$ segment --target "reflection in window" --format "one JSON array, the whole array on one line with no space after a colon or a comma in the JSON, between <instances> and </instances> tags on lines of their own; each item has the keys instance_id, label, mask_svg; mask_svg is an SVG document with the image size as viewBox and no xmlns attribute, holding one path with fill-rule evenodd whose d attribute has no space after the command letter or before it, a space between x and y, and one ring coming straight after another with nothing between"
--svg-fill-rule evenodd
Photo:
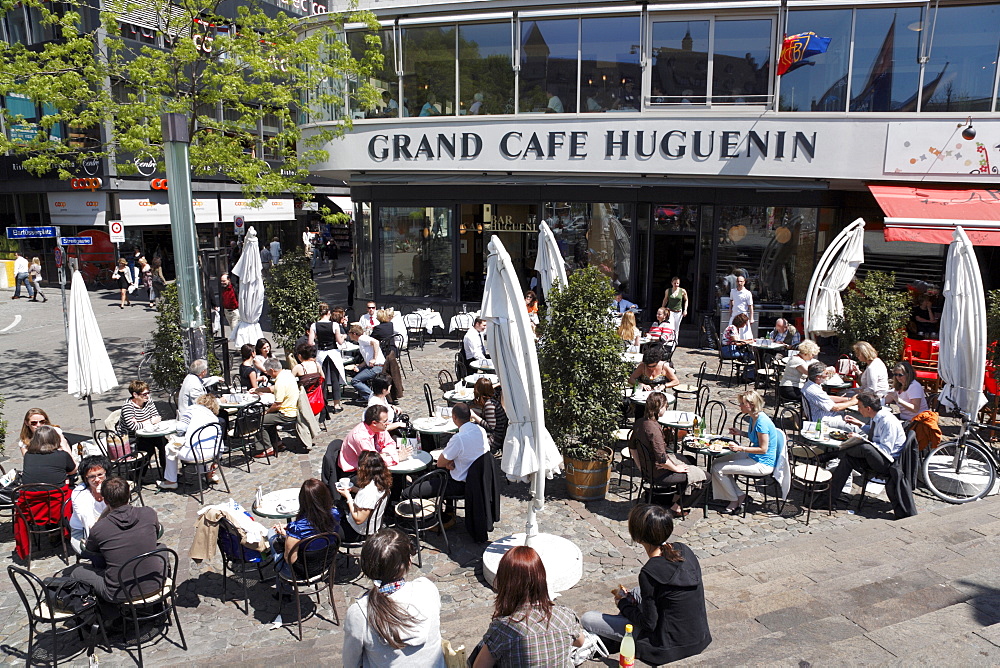
<instances>
[{"instance_id":1,"label":"reflection in window","mask_svg":"<svg viewBox=\"0 0 1000 668\"><path fill-rule=\"evenodd\" d=\"M849 62L852 15L852 9L820 10L788 11L788 34L793 35L811 31L822 37L830 37L830 48L824 53L813 56L803 61L801 65L785 73L780 79L780 111L845 111L847 106L848 67Z\"/></svg>"},{"instance_id":2,"label":"reflection in window","mask_svg":"<svg viewBox=\"0 0 1000 668\"><path fill-rule=\"evenodd\" d=\"M452 209L445 207L379 207L381 283L381 294L386 295L452 298L454 273L452 227Z\"/></svg>"},{"instance_id":3,"label":"reflection in window","mask_svg":"<svg viewBox=\"0 0 1000 668\"><path fill-rule=\"evenodd\" d=\"M770 82L770 65L772 45L772 21L768 19L753 20L717 20L714 25L714 47L712 99L713 103L738 104L762 104L767 102Z\"/></svg>"},{"instance_id":4,"label":"reflection in window","mask_svg":"<svg viewBox=\"0 0 1000 668\"><path fill-rule=\"evenodd\" d=\"M706 102L710 21L654 22L652 29L652 49L653 63L651 93L651 103L702 104Z\"/></svg>"},{"instance_id":5,"label":"reflection in window","mask_svg":"<svg viewBox=\"0 0 1000 668\"><path fill-rule=\"evenodd\" d=\"M551 228L570 271L588 266L596 266L611 280L613 287L629 293L632 227L634 215L633 204L552 202L543 205L543 218Z\"/></svg>"},{"instance_id":6,"label":"reflection in window","mask_svg":"<svg viewBox=\"0 0 1000 668\"><path fill-rule=\"evenodd\" d=\"M641 73L639 65L640 20L638 16L582 19L581 30L581 112L600 112L610 110L623 110L636 111L640 108L641 94Z\"/></svg>"},{"instance_id":7,"label":"reflection in window","mask_svg":"<svg viewBox=\"0 0 1000 668\"><path fill-rule=\"evenodd\" d=\"M509 22L499 23L464 25L459 27L459 80L460 94L459 113L473 115L514 114L514 73L512 67L511 27Z\"/></svg>"},{"instance_id":8,"label":"reflection in window","mask_svg":"<svg viewBox=\"0 0 1000 668\"><path fill-rule=\"evenodd\" d=\"M382 64L373 71L370 82L376 88L383 92L378 108L371 110L363 110L359 108L357 102L352 96L350 100L352 118L386 118L399 116L400 108L398 101L398 82L395 62L393 33L388 30L377 33L380 43L379 51L382 56ZM359 62L363 62L367 46L365 37L369 33L355 32L348 35L348 44L351 50L351 55ZM348 80L348 90L352 92L357 89L357 82Z\"/></svg>"},{"instance_id":9,"label":"reflection in window","mask_svg":"<svg viewBox=\"0 0 1000 668\"><path fill-rule=\"evenodd\" d=\"M521 44L519 113L545 112L550 113L576 112L576 100L578 19L561 19L560 20L526 21L521 23Z\"/></svg>"},{"instance_id":10,"label":"reflection in window","mask_svg":"<svg viewBox=\"0 0 1000 668\"><path fill-rule=\"evenodd\" d=\"M355 285L355 298L360 299L370 299L375 296L373 274L373 259L375 255L373 244L371 202L364 202L359 204L359 214L355 216L353 238L355 246L355 252L353 256Z\"/></svg>"},{"instance_id":11,"label":"reflection in window","mask_svg":"<svg viewBox=\"0 0 1000 668\"><path fill-rule=\"evenodd\" d=\"M930 61L925 67L922 111L989 111L992 105L1000 29L1000 4L975 6L941 6L937 14Z\"/></svg>"},{"instance_id":12,"label":"reflection in window","mask_svg":"<svg viewBox=\"0 0 1000 668\"><path fill-rule=\"evenodd\" d=\"M653 205L653 230L657 232L669 231L674 232L697 232L698 220L698 205L665 204Z\"/></svg>"},{"instance_id":13,"label":"reflection in window","mask_svg":"<svg viewBox=\"0 0 1000 668\"><path fill-rule=\"evenodd\" d=\"M405 28L403 39L403 97L410 116L425 117L447 115L455 115L455 26Z\"/></svg>"},{"instance_id":14,"label":"reflection in window","mask_svg":"<svg viewBox=\"0 0 1000 668\"><path fill-rule=\"evenodd\" d=\"M27 21L25 14L25 8L19 4L15 4L4 16L4 21L7 28L7 38L10 44L29 44Z\"/></svg>"},{"instance_id":15,"label":"reflection in window","mask_svg":"<svg viewBox=\"0 0 1000 668\"><path fill-rule=\"evenodd\" d=\"M856 10L854 45L855 44L851 90L850 112L915 111L920 67L917 63L919 33L916 29L922 28L920 8L872 8Z\"/></svg>"}]
</instances>

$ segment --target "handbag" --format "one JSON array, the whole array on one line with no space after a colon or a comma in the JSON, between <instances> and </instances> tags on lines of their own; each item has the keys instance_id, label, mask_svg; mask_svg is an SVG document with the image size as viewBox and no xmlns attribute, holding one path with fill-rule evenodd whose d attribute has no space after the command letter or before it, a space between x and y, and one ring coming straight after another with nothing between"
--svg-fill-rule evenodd
<instances>
[{"instance_id":1,"label":"handbag","mask_svg":"<svg viewBox=\"0 0 1000 668\"><path fill-rule=\"evenodd\" d=\"M61 577L55 576L46 578L43 581L49 603L55 611L72 614L79 614L88 608L92 608L97 601L96 593L90 584L70 577Z\"/></svg>"},{"instance_id":2,"label":"handbag","mask_svg":"<svg viewBox=\"0 0 1000 668\"><path fill-rule=\"evenodd\" d=\"M579 666L588 661L596 661L609 656L609 652L601 639L598 635L584 631L585 638L583 643L580 647L574 648L572 655L572 661L575 666Z\"/></svg>"},{"instance_id":3,"label":"handbag","mask_svg":"<svg viewBox=\"0 0 1000 668\"><path fill-rule=\"evenodd\" d=\"M301 386L306 392L310 406L314 414L318 415L322 412L326 405L326 400L323 385L323 377L319 372L304 374L299 380Z\"/></svg>"}]
</instances>

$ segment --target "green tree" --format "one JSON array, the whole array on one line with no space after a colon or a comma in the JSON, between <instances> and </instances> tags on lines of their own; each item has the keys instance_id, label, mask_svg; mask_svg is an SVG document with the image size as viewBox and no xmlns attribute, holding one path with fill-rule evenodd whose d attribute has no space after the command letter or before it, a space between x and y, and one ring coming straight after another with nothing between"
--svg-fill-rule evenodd
<instances>
[{"instance_id":1,"label":"green tree","mask_svg":"<svg viewBox=\"0 0 1000 668\"><path fill-rule=\"evenodd\" d=\"M265 293L268 299L271 328L276 341L284 350L286 354L292 354L296 340L308 330L310 324L315 321L319 299L318 287L312 277L310 259L305 256L299 248L290 253L282 255L280 263L271 270L270 275L265 280Z\"/></svg>"},{"instance_id":2,"label":"green tree","mask_svg":"<svg viewBox=\"0 0 1000 668\"><path fill-rule=\"evenodd\" d=\"M841 348L846 350L856 342L861 340L869 342L879 353L879 357L889 366L901 359L906 324L910 316L910 300L906 293L895 289L895 274L891 272L871 271L843 295L844 315L838 319L836 325L839 332Z\"/></svg>"},{"instance_id":3,"label":"green tree","mask_svg":"<svg viewBox=\"0 0 1000 668\"><path fill-rule=\"evenodd\" d=\"M27 7L57 39L40 46L0 42L0 82L8 98L2 115L11 132L0 138L0 151L25 157L25 168L38 175L56 172L62 178L72 177L87 158L111 158L120 174L135 173L134 157L150 156L162 166L161 114L170 112L183 113L190 121L192 174L197 177L224 177L241 184L245 197L256 198L288 192L306 195L310 165L327 157L321 146L351 127L342 81L346 76L363 82L381 59L376 35L361 58L355 58L327 22L291 18L281 12L272 18L253 2L238 7L236 17L222 15L226 0L106 0L100 15L82 0L50 3L46 0L25 0L0 4L0 14ZM127 37L129 15L141 11L144 17L155 17L156 29L145 45ZM372 85L358 84L349 93L363 109L375 105L377 94ZM377 27L373 13L353 10L334 18L334 25L359 21ZM338 120L304 140L298 124L313 121Z\"/></svg>"},{"instance_id":4,"label":"green tree","mask_svg":"<svg viewBox=\"0 0 1000 668\"><path fill-rule=\"evenodd\" d=\"M152 358L150 368L153 385L172 393L178 391L188 370L184 357L184 347L182 343L183 329L180 325L180 312L179 291L176 283L170 283L163 288L157 308L156 322L157 326L152 335ZM208 361L210 374L221 374L221 366L210 345L208 352ZM211 323L206 321L206 331L211 334Z\"/></svg>"},{"instance_id":5,"label":"green tree","mask_svg":"<svg viewBox=\"0 0 1000 668\"><path fill-rule=\"evenodd\" d=\"M546 425L563 454L580 460L594 460L602 457L602 449L613 445L621 401L620 389L625 386L630 370L622 358L622 343L608 317L608 305L613 301L613 291L607 278L594 266L573 271L568 280L568 286L554 288L548 298L548 309L540 331L539 365L544 389L548 388L545 399L545 415Z\"/></svg>"}]
</instances>

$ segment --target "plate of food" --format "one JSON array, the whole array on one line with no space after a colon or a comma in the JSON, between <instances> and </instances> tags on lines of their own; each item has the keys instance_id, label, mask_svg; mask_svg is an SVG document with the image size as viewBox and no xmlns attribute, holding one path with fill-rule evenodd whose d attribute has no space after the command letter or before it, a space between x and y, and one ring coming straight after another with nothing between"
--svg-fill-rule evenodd
<instances>
[{"instance_id":1,"label":"plate of food","mask_svg":"<svg viewBox=\"0 0 1000 668\"><path fill-rule=\"evenodd\" d=\"M708 443L707 449L713 452L721 452L730 449L728 448L736 442L732 439L722 438L715 437L717 438L711 438Z\"/></svg>"},{"instance_id":2,"label":"plate of food","mask_svg":"<svg viewBox=\"0 0 1000 668\"><path fill-rule=\"evenodd\" d=\"M829 430L828 437L832 440L843 442L850 438L852 434L849 432L841 430Z\"/></svg>"}]
</instances>

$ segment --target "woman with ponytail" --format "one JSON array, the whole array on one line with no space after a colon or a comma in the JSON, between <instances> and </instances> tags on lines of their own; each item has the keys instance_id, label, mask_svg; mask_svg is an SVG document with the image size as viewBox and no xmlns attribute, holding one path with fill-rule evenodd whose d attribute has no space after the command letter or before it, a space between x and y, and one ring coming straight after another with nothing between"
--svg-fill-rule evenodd
<instances>
[{"instance_id":1,"label":"woman with ponytail","mask_svg":"<svg viewBox=\"0 0 1000 668\"><path fill-rule=\"evenodd\" d=\"M581 621L584 629L603 638L609 650L616 651L629 623L633 626L637 659L653 665L670 663L701 653L711 642L705 605L703 581L698 560L689 547L681 543L668 543L673 529L672 513L664 507L650 504L637 504L629 514L628 526L631 539L643 547L649 559L639 572L639 586L629 591L619 584L613 592L620 614L614 615L593 611L585 613Z\"/></svg>"},{"instance_id":2,"label":"woman with ponytail","mask_svg":"<svg viewBox=\"0 0 1000 668\"><path fill-rule=\"evenodd\" d=\"M365 575L372 580L372 588L351 605L346 615L342 660L344 668L417 666L431 668L445 668L440 632L440 595L435 585L424 576L408 582L406 578L413 552L413 545L408 535L396 528L385 528L369 537L361 549L360 564Z\"/></svg>"}]
</instances>

